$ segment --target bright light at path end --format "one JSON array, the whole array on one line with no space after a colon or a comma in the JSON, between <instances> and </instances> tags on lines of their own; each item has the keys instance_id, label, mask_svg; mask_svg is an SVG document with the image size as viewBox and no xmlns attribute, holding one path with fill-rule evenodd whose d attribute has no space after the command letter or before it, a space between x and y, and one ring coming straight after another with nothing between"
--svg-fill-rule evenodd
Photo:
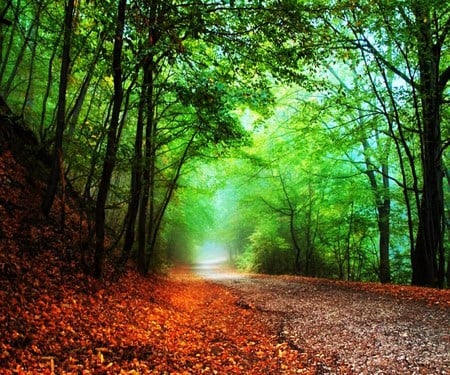
<instances>
[{"instance_id":1,"label":"bright light at path end","mask_svg":"<svg viewBox=\"0 0 450 375\"><path fill-rule=\"evenodd\" d=\"M196 262L204 264L207 263L220 263L228 261L228 254L224 246L221 244L209 241L200 247L197 257Z\"/></svg>"}]
</instances>

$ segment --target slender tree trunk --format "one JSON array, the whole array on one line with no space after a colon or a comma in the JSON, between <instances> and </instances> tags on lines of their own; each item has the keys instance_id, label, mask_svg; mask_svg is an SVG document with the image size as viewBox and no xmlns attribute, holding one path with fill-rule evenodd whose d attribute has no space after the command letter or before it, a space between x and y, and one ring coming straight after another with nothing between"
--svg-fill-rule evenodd
<instances>
[{"instance_id":1,"label":"slender tree trunk","mask_svg":"<svg viewBox=\"0 0 450 375\"><path fill-rule=\"evenodd\" d=\"M369 179L373 193L378 214L377 221L379 232L379 256L380 260L379 269L379 278L381 283L387 283L391 281L390 274L390 261L389 257L390 235L390 208L388 167L386 162L383 162L382 167L382 177L383 185L381 189L378 184L372 162L369 156L369 149L370 147L366 139L362 141L365 156L365 160L367 169L366 173Z\"/></svg>"},{"instance_id":2,"label":"slender tree trunk","mask_svg":"<svg viewBox=\"0 0 450 375\"><path fill-rule=\"evenodd\" d=\"M138 269L142 275L146 275L148 271L147 265L148 263L147 259L150 258L147 247L148 243L148 222L152 222L153 218L152 211L153 207L149 208L149 203L153 204L152 194L154 181L153 179L155 164L155 147L157 124L155 117L154 89L153 54L148 54L146 62L143 67L143 81L146 117L145 141L144 162L142 166L142 191L139 204L138 225L138 247L137 251Z\"/></svg>"},{"instance_id":3,"label":"slender tree trunk","mask_svg":"<svg viewBox=\"0 0 450 375\"><path fill-rule=\"evenodd\" d=\"M295 230L295 213L292 209L290 212L289 219L289 223L290 233L295 252L295 257L294 270L296 274L300 274L301 272L301 249L298 242Z\"/></svg>"},{"instance_id":4,"label":"slender tree trunk","mask_svg":"<svg viewBox=\"0 0 450 375\"><path fill-rule=\"evenodd\" d=\"M43 6L43 2L42 1L37 4L37 8L35 17L37 21L32 34L32 38L30 38L31 51L31 55L30 59L26 92L22 106L21 112L21 116L24 117L25 115L26 108L30 103L30 95L32 91L34 70L35 64L36 52L37 48L39 31L40 21L41 14Z\"/></svg>"},{"instance_id":5,"label":"slender tree trunk","mask_svg":"<svg viewBox=\"0 0 450 375\"><path fill-rule=\"evenodd\" d=\"M289 219L289 223L290 232L292 243L294 247L295 253L295 259L294 270L296 274L301 274L301 248L297 238L295 227L295 223L296 209L294 204L292 203L288 193L285 181L282 175L280 173L279 177L283 192L285 198L288 205L288 210L287 208Z\"/></svg>"},{"instance_id":6,"label":"slender tree trunk","mask_svg":"<svg viewBox=\"0 0 450 375\"><path fill-rule=\"evenodd\" d=\"M75 0L69 0L68 4L65 10L64 31L64 42L60 78L57 115L57 123L54 146L52 168L47 188L41 207L44 214L48 216L54 201L58 183L58 177L62 175L63 165L63 137L65 126L66 96L68 83L68 79L70 72L70 55L72 31L73 22L74 6Z\"/></svg>"},{"instance_id":7,"label":"slender tree trunk","mask_svg":"<svg viewBox=\"0 0 450 375\"><path fill-rule=\"evenodd\" d=\"M142 188L142 152L143 140L144 120L145 92L145 88L141 94L138 112L138 117L134 148L135 148L134 162L132 167L131 178L131 185L130 190L131 196L126 219L127 221L124 242L120 264L125 265L129 257L135 238L135 229L137 217L139 210L139 204Z\"/></svg>"},{"instance_id":8,"label":"slender tree trunk","mask_svg":"<svg viewBox=\"0 0 450 375\"><path fill-rule=\"evenodd\" d=\"M446 230L447 239L450 239L450 202L447 202L446 206L446 210L447 214L445 218L445 223L444 227ZM450 286L450 250L447 245L447 249L443 249L448 251L447 252L447 262L445 275L447 288L449 288ZM450 170L445 164L444 169L444 171L446 179L447 185L447 193L450 193ZM445 266L445 260L444 262L444 268Z\"/></svg>"},{"instance_id":9,"label":"slender tree trunk","mask_svg":"<svg viewBox=\"0 0 450 375\"><path fill-rule=\"evenodd\" d=\"M379 253L380 257L379 276L381 283L387 283L391 282L390 267L390 258L389 254L390 242L390 197L385 196L381 203L378 207L378 216L379 238ZM385 179L383 176L385 186L389 183L387 175Z\"/></svg>"},{"instance_id":10,"label":"slender tree trunk","mask_svg":"<svg viewBox=\"0 0 450 375\"><path fill-rule=\"evenodd\" d=\"M11 0L8 0L5 5L2 2L2 9L0 9L0 18L2 21L0 24L0 67L4 66L3 65L4 39L4 28L5 26L9 26L13 23L12 22L6 19L6 14L8 10L11 6ZM1 81L1 75L0 77L0 83Z\"/></svg>"},{"instance_id":11,"label":"slender tree trunk","mask_svg":"<svg viewBox=\"0 0 450 375\"><path fill-rule=\"evenodd\" d=\"M58 53L61 37L59 37L53 47L53 51L51 55L50 59L48 63L48 72L46 82L46 89L42 99L42 106L40 119L39 132L39 136L41 142L47 139L48 128L46 128L45 123L47 111L48 100L50 96L51 90L53 83L53 63Z\"/></svg>"},{"instance_id":12,"label":"slender tree trunk","mask_svg":"<svg viewBox=\"0 0 450 375\"><path fill-rule=\"evenodd\" d=\"M309 276L311 275L311 270L310 268L312 263L314 250L314 239L315 235L313 235L312 221L313 209L313 190L310 182L308 185L308 203L306 213L306 236L305 240L306 244L305 270L305 274Z\"/></svg>"},{"instance_id":13,"label":"slender tree trunk","mask_svg":"<svg viewBox=\"0 0 450 375\"><path fill-rule=\"evenodd\" d=\"M113 107L110 125L108 129L106 152L97 196L95 216L95 234L96 240L94 258L94 276L102 280L104 274L105 258L106 257L104 244L105 232L105 209L107 197L110 186L112 174L116 163L116 155L119 141L118 132L120 121L120 114L123 96L122 68L121 63L125 20L126 0L120 0L118 4L117 21L113 51L112 62L113 71L114 91Z\"/></svg>"},{"instance_id":14,"label":"slender tree trunk","mask_svg":"<svg viewBox=\"0 0 450 375\"><path fill-rule=\"evenodd\" d=\"M346 280L351 280L352 278L351 258L351 254L352 246L351 247L352 239L353 224L354 218L354 201L353 203L352 201L351 206L350 216L348 220L348 230L346 238L346 243L345 256L347 265L346 270L347 274L346 276Z\"/></svg>"},{"instance_id":15,"label":"slender tree trunk","mask_svg":"<svg viewBox=\"0 0 450 375\"><path fill-rule=\"evenodd\" d=\"M69 131L68 129L69 136L72 135L75 130L83 105L95 71L94 69L97 65L100 58L105 39L105 36L101 36L101 38L98 43L94 56L90 64L90 67L83 81L83 83L73 106L69 112L67 117L67 121L69 125Z\"/></svg>"},{"instance_id":16,"label":"slender tree trunk","mask_svg":"<svg viewBox=\"0 0 450 375\"><path fill-rule=\"evenodd\" d=\"M28 29L23 42L21 46L14 65L7 80L4 84L2 88L4 95L5 101L11 92L14 80L19 76L18 71L20 66L24 61L25 52L29 46L32 37L33 31L40 21L39 18L40 14L36 14ZM67 23L67 15L65 21ZM62 61L62 66L64 63Z\"/></svg>"},{"instance_id":17,"label":"slender tree trunk","mask_svg":"<svg viewBox=\"0 0 450 375\"><path fill-rule=\"evenodd\" d=\"M153 221L149 223L150 233L148 247L150 254L154 251L158 237L165 213L170 202L181 173L183 167L188 157L189 152L196 136L198 131L195 131L188 142L178 163L177 168L169 186L168 187L164 198L160 208ZM149 270L150 261L150 257L147 257L145 270ZM155 206L154 202L152 202L153 206Z\"/></svg>"},{"instance_id":18,"label":"slender tree trunk","mask_svg":"<svg viewBox=\"0 0 450 375\"><path fill-rule=\"evenodd\" d=\"M16 33L18 29L17 21L13 23L9 33L8 43L5 51L4 44L3 27L5 26L4 24L0 25L0 32L1 40L0 38L1 45L1 49L0 82L0 86L2 95L6 95L6 90L4 89L4 85L5 73L7 68L11 53L14 43L17 43L16 37ZM9 0L4 9L4 13L2 15L6 14L9 7L12 7L12 2ZM17 11L16 14L18 14L21 7L21 2L18 0L15 7Z\"/></svg>"}]
</instances>

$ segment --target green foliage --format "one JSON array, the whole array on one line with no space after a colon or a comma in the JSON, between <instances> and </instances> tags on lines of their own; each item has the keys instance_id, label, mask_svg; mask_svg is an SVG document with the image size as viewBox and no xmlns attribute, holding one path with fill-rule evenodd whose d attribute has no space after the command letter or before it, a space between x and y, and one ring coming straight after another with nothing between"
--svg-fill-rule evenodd
<instances>
[{"instance_id":1,"label":"green foliage","mask_svg":"<svg viewBox=\"0 0 450 375\"><path fill-rule=\"evenodd\" d=\"M224 243L235 262L243 269L274 273L289 272L353 279L374 280L380 273L380 209L383 203L389 204L389 246L393 281L406 283L411 273L409 257L418 231L424 160L423 101L417 38L418 27L424 23L414 15L430 10L435 27L432 42L442 42L438 73L445 75L450 62L447 43L448 5L443 1L413 2L380 0L372 1L232 1L188 3L140 0L128 2L122 66L124 93L116 163L108 203L108 223L120 233L130 198L131 165L143 170L151 162L152 201L148 205L162 220L155 251L158 259L194 260L197 249L207 240ZM117 1L78 2L74 26L64 151L67 179L88 198L95 198L106 147L106 131L111 120L111 105L114 93L111 64ZM30 2L10 1L4 18L14 20L11 26L0 26L0 91L16 113L32 125L45 148L54 138L64 3L45 0ZM444 89L439 115L442 119L440 152L446 169L450 163L448 152L449 125L448 89ZM140 150L134 149L138 123L150 126L152 136L143 142ZM143 162L138 155L149 142L154 153ZM448 188L443 197L448 215ZM151 82L144 82L144 75L151 73Z\"/></svg>"},{"instance_id":2,"label":"green foliage","mask_svg":"<svg viewBox=\"0 0 450 375\"><path fill-rule=\"evenodd\" d=\"M292 273L292 252L285 239L279 236L273 226L268 226L264 228L258 228L249 238L249 244L244 253L238 256L236 262L238 267L247 271L275 274Z\"/></svg>"}]
</instances>

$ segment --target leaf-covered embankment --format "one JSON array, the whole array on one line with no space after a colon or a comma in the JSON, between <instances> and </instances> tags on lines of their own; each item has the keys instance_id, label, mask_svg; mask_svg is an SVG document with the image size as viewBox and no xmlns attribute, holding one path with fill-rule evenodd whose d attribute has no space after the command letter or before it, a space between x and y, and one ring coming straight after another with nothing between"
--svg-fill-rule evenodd
<instances>
[{"instance_id":1,"label":"leaf-covered embankment","mask_svg":"<svg viewBox=\"0 0 450 375\"><path fill-rule=\"evenodd\" d=\"M48 219L40 214L40 206L45 188L46 165L34 155L37 145L30 136L17 137L13 128L5 125L3 118L2 127L0 157L0 214L2 218L0 229L0 374L122 374L239 373L256 374L279 373L314 373L322 360L294 350L269 332L266 326L257 319L257 314L237 306L235 297L224 288L195 278L191 274L172 278L142 278L130 270L118 280L100 283L81 271L79 259L86 233L86 223L80 217L75 204L65 206L65 227L61 229L60 215L62 206L59 196ZM23 143L29 137L30 144Z\"/></svg>"}]
</instances>

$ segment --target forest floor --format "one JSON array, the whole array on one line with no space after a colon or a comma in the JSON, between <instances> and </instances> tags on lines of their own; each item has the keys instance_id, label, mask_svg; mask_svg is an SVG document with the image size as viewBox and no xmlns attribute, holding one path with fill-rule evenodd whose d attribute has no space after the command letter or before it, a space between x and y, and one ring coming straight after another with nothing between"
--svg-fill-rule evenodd
<instances>
[{"instance_id":1,"label":"forest floor","mask_svg":"<svg viewBox=\"0 0 450 375\"><path fill-rule=\"evenodd\" d=\"M34 267L32 272L17 272L13 282L3 279L0 284L0 374L275 374L450 374L450 292L429 289L356 283L347 283L308 278L256 276L220 272L212 274L176 266L168 276L142 278L130 269L119 281L100 283L83 275L61 270L54 263L58 262L49 254L41 254L30 259L23 259L21 271Z\"/></svg>"},{"instance_id":2,"label":"forest floor","mask_svg":"<svg viewBox=\"0 0 450 375\"><path fill-rule=\"evenodd\" d=\"M349 282L290 276L242 275L222 270L202 268L198 270L199 275L225 286L235 295L239 297L238 305L242 306L262 314L262 320L276 332L281 342L285 342L300 352L312 352L327 359L326 364L322 363L320 368L323 373L388 374L450 374L450 291L438 291L430 289L407 286Z\"/></svg>"},{"instance_id":3,"label":"forest floor","mask_svg":"<svg viewBox=\"0 0 450 375\"><path fill-rule=\"evenodd\" d=\"M329 359L317 354L293 348L265 323L260 312L239 305L240 299L225 287L202 279L185 269L176 268L170 276L139 277L133 266L119 277L110 266L103 282L94 279L81 270L80 255L89 251L86 247L87 220L80 217L80 207L75 198L68 194L64 202L58 195L49 217L42 216L40 206L45 190L45 177L48 173L48 159L45 154L41 155L36 141L29 130L0 117L0 374L252 374L322 373L321 368L327 368Z\"/></svg>"}]
</instances>

